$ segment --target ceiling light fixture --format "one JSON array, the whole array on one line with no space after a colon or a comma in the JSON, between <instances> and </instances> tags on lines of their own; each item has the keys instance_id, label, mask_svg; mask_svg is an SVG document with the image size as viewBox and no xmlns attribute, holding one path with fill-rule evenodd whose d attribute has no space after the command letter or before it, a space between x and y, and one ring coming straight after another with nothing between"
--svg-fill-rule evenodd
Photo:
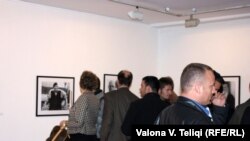
<instances>
[{"instance_id":1,"label":"ceiling light fixture","mask_svg":"<svg viewBox=\"0 0 250 141\"><path fill-rule=\"evenodd\" d=\"M185 20L185 26L186 28L195 27L199 25L200 21L198 18L193 18L194 14L196 14L197 10L196 8L192 8L192 15L191 13L190 18Z\"/></svg>"},{"instance_id":2,"label":"ceiling light fixture","mask_svg":"<svg viewBox=\"0 0 250 141\"><path fill-rule=\"evenodd\" d=\"M195 18L193 18L193 15L190 15L190 18L185 20L185 27L187 28L191 27L195 27L199 25L200 21L199 19Z\"/></svg>"},{"instance_id":3,"label":"ceiling light fixture","mask_svg":"<svg viewBox=\"0 0 250 141\"><path fill-rule=\"evenodd\" d=\"M143 20L143 13L139 11L139 7L137 6L136 5L136 10L135 10L128 12L128 15L132 20L141 21Z\"/></svg>"},{"instance_id":4,"label":"ceiling light fixture","mask_svg":"<svg viewBox=\"0 0 250 141\"><path fill-rule=\"evenodd\" d=\"M163 10L159 10L152 8L140 6L137 6L133 4L124 2L122 1L115 0L111 0L109 1L113 2L130 6L136 7L137 9L136 11L132 11L128 12L129 17L134 20L141 21L143 20L143 13L139 11L139 7L142 9L150 11L156 12L173 16L178 17L185 17L189 16L190 18L186 20L185 21L185 27L195 27L199 25L200 21L199 19L195 18L192 17L195 15L199 15L211 13L217 12L221 12L225 11L241 9L245 8L249 8L250 6L250 4L236 6L223 8L222 9L218 9L203 11L197 11L197 9L195 8L192 9L193 14L187 13L176 13L172 11L169 7L167 7Z\"/></svg>"}]
</instances>

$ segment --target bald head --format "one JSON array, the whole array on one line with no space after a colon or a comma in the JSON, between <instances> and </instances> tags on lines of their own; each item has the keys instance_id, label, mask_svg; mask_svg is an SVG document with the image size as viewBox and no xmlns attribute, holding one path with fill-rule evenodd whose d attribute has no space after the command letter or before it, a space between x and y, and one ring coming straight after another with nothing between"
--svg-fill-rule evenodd
<instances>
[{"instance_id":1,"label":"bald head","mask_svg":"<svg viewBox=\"0 0 250 141\"><path fill-rule=\"evenodd\" d=\"M118 79L119 85L124 85L128 87L130 87L132 82L133 76L131 72L127 70L121 70L118 74Z\"/></svg>"},{"instance_id":2,"label":"bald head","mask_svg":"<svg viewBox=\"0 0 250 141\"><path fill-rule=\"evenodd\" d=\"M215 85L215 78L212 68L204 64L196 63L192 63L185 67L181 76L181 95L199 103L202 105L207 105L211 103L211 99L213 95L216 91L215 90L214 83Z\"/></svg>"},{"instance_id":3,"label":"bald head","mask_svg":"<svg viewBox=\"0 0 250 141\"><path fill-rule=\"evenodd\" d=\"M181 92L185 92L189 90L193 85L193 83L198 82L198 81L201 82L204 80L205 72L208 70L213 71L212 68L204 64L198 63L192 63L188 65L184 68L184 69L181 75Z\"/></svg>"}]
</instances>

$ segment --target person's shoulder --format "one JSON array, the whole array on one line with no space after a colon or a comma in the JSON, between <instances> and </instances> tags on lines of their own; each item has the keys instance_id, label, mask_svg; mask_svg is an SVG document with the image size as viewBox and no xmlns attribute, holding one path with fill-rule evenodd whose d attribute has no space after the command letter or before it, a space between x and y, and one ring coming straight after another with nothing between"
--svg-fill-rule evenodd
<instances>
[{"instance_id":1,"label":"person's shoulder","mask_svg":"<svg viewBox=\"0 0 250 141\"><path fill-rule=\"evenodd\" d=\"M125 87L121 88L120 88L116 90L117 93L124 94L133 94L130 90L129 88Z\"/></svg>"},{"instance_id":2,"label":"person's shoulder","mask_svg":"<svg viewBox=\"0 0 250 141\"><path fill-rule=\"evenodd\" d=\"M143 98L139 98L131 102L131 105L142 105L140 104L144 103L144 99Z\"/></svg>"},{"instance_id":3,"label":"person's shoulder","mask_svg":"<svg viewBox=\"0 0 250 141\"><path fill-rule=\"evenodd\" d=\"M238 105L235 109L236 110L243 109L250 106L250 100L247 100L247 101L243 103Z\"/></svg>"},{"instance_id":4,"label":"person's shoulder","mask_svg":"<svg viewBox=\"0 0 250 141\"><path fill-rule=\"evenodd\" d=\"M120 94L122 94L129 97L137 99L139 98L132 92L128 89L124 91Z\"/></svg>"},{"instance_id":5,"label":"person's shoulder","mask_svg":"<svg viewBox=\"0 0 250 141\"><path fill-rule=\"evenodd\" d=\"M104 97L104 95L103 91L98 92L100 93L95 94L96 97L100 99Z\"/></svg>"},{"instance_id":6,"label":"person's shoulder","mask_svg":"<svg viewBox=\"0 0 250 141\"><path fill-rule=\"evenodd\" d=\"M133 93L132 92L131 96L133 99L133 101L140 99L140 98Z\"/></svg>"},{"instance_id":7,"label":"person's shoulder","mask_svg":"<svg viewBox=\"0 0 250 141\"><path fill-rule=\"evenodd\" d=\"M172 109L175 107L174 104L171 105L165 108L161 111L161 115L166 115L166 113L167 113Z\"/></svg>"},{"instance_id":8,"label":"person's shoulder","mask_svg":"<svg viewBox=\"0 0 250 141\"><path fill-rule=\"evenodd\" d=\"M110 91L106 93L104 93L104 96L109 97L111 97L117 93L117 90L113 90L115 91Z\"/></svg>"},{"instance_id":9,"label":"person's shoulder","mask_svg":"<svg viewBox=\"0 0 250 141\"><path fill-rule=\"evenodd\" d=\"M141 97L141 101L156 101L160 100L160 96L156 93L147 93L142 99Z\"/></svg>"},{"instance_id":10,"label":"person's shoulder","mask_svg":"<svg viewBox=\"0 0 250 141\"><path fill-rule=\"evenodd\" d=\"M82 99L86 99L87 97L87 95L83 94L81 94L77 99L81 100Z\"/></svg>"},{"instance_id":11,"label":"person's shoulder","mask_svg":"<svg viewBox=\"0 0 250 141\"><path fill-rule=\"evenodd\" d=\"M138 100L135 100L131 102L129 107L131 108L129 109L134 109L140 105L141 105L140 102L141 104L140 99L136 99Z\"/></svg>"},{"instance_id":12,"label":"person's shoulder","mask_svg":"<svg viewBox=\"0 0 250 141\"><path fill-rule=\"evenodd\" d=\"M190 111L190 114L193 113L193 110L189 108L184 105L177 103L173 103L175 104L172 104L168 106L165 107L161 112L161 114L162 116L171 115L174 113L178 115L180 114L180 115L184 114L185 115L184 113L189 113Z\"/></svg>"},{"instance_id":13,"label":"person's shoulder","mask_svg":"<svg viewBox=\"0 0 250 141\"><path fill-rule=\"evenodd\" d=\"M116 96L120 94L125 94L129 93L133 94L132 91L131 93L129 89L120 88L120 89L115 90L108 92L103 95L106 95L112 97Z\"/></svg>"},{"instance_id":14,"label":"person's shoulder","mask_svg":"<svg viewBox=\"0 0 250 141\"><path fill-rule=\"evenodd\" d=\"M61 93L66 94L66 92L62 89L58 89Z\"/></svg>"},{"instance_id":15,"label":"person's shoulder","mask_svg":"<svg viewBox=\"0 0 250 141\"><path fill-rule=\"evenodd\" d=\"M117 90L113 91L111 91L106 93L105 92L103 98L106 100L110 100L108 101L113 100L117 98L115 98L117 94L115 91Z\"/></svg>"},{"instance_id":16,"label":"person's shoulder","mask_svg":"<svg viewBox=\"0 0 250 141\"><path fill-rule=\"evenodd\" d=\"M160 99L162 102L161 103L166 106L170 106L171 105L170 101L164 101Z\"/></svg>"},{"instance_id":17,"label":"person's shoulder","mask_svg":"<svg viewBox=\"0 0 250 141\"><path fill-rule=\"evenodd\" d=\"M47 92L50 94L54 89L51 89Z\"/></svg>"},{"instance_id":18,"label":"person's shoulder","mask_svg":"<svg viewBox=\"0 0 250 141\"><path fill-rule=\"evenodd\" d=\"M99 101L99 100L96 96L96 95L90 93L88 94L82 94L81 99L81 100L87 102L95 100L93 101Z\"/></svg>"},{"instance_id":19,"label":"person's shoulder","mask_svg":"<svg viewBox=\"0 0 250 141\"><path fill-rule=\"evenodd\" d=\"M87 100L88 102L86 95L82 94L76 99L75 104L86 103Z\"/></svg>"}]
</instances>

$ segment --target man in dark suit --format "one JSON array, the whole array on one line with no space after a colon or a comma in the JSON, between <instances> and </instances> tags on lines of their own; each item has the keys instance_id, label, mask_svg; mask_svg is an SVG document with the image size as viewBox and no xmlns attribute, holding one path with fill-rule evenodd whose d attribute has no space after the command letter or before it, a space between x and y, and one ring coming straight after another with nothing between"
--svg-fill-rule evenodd
<instances>
[{"instance_id":1,"label":"man in dark suit","mask_svg":"<svg viewBox=\"0 0 250 141\"><path fill-rule=\"evenodd\" d=\"M237 124L250 125L250 99L247 100L247 101L237 106L233 114L231 120L230 118L229 124ZM250 82L249 84L249 92L250 90Z\"/></svg>"},{"instance_id":2,"label":"man in dark suit","mask_svg":"<svg viewBox=\"0 0 250 141\"><path fill-rule=\"evenodd\" d=\"M132 82L133 76L131 72L126 70L123 70L118 73L117 87L119 88L117 90L111 91L105 94L104 99L104 105L103 118L101 130L101 138L100 136L101 141L125 141L127 140L125 135L121 132L121 126L130 103L133 101L139 99L129 90L129 86L130 88Z\"/></svg>"},{"instance_id":3,"label":"man in dark suit","mask_svg":"<svg viewBox=\"0 0 250 141\"><path fill-rule=\"evenodd\" d=\"M170 124L175 125L203 125L218 124L220 119L226 119L227 111L225 107L224 108L225 102L225 97L223 94L219 93L215 90L215 78L213 70L210 66L204 64L198 63L191 63L185 67L181 75L181 82L180 80L181 87L181 93L179 97L176 102L172 105L168 107L161 112L160 116L159 125L168 125ZM213 103L211 108L206 105Z\"/></svg>"},{"instance_id":4,"label":"man in dark suit","mask_svg":"<svg viewBox=\"0 0 250 141\"><path fill-rule=\"evenodd\" d=\"M56 81L53 85L53 88L49 91L48 96L49 111L50 110L63 110L67 103L67 97L65 92L58 87L58 83Z\"/></svg>"},{"instance_id":5,"label":"man in dark suit","mask_svg":"<svg viewBox=\"0 0 250 141\"><path fill-rule=\"evenodd\" d=\"M125 135L130 136L131 136L132 125L138 124L143 125L141 124L153 125L155 122L160 112L165 108L171 104L160 99L160 95L158 93L159 87L160 85L158 79L154 76L145 76L142 80L141 85L140 92L142 99L136 100L137 101L131 103L128 111L122 125L122 131Z\"/></svg>"},{"instance_id":6,"label":"man in dark suit","mask_svg":"<svg viewBox=\"0 0 250 141\"><path fill-rule=\"evenodd\" d=\"M226 100L225 107L226 107L228 111L227 114L227 118L220 121L224 121L222 122L218 121L220 122L218 123L227 124L231 117L235 109L235 99L233 95L231 94L229 86L230 85L229 83L224 81L223 77L218 72L214 70L215 80L215 85L214 83L215 89L217 92L218 93L224 94L226 96Z\"/></svg>"}]
</instances>

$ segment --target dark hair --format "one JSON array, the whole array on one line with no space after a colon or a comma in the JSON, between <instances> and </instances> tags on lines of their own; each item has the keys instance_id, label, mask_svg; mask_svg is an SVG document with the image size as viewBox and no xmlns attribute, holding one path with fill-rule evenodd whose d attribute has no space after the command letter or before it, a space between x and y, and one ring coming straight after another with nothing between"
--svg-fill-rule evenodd
<instances>
[{"instance_id":1,"label":"dark hair","mask_svg":"<svg viewBox=\"0 0 250 141\"><path fill-rule=\"evenodd\" d=\"M98 76L97 78L97 86L95 90L95 93L96 95L100 93L101 92L103 91L100 89L100 80Z\"/></svg>"},{"instance_id":2,"label":"dark hair","mask_svg":"<svg viewBox=\"0 0 250 141\"><path fill-rule=\"evenodd\" d=\"M223 84L225 84L225 82L223 78L219 73L214 70L213 71L215 76L215 80L219 82L221 85L221 86L218 90L218 92L222 93L223 91Z\"/></svg>"},{"instance_id":3,"label":"dark hair","mask_svg":"<svg viewBox=\"0 0 250 141\"><path fill-rule=\"evenodd\" d=\"M81 76L80 80L79 84L80 82L80 86L82 89L86 89L91 91L97 89L98 85L97 82L98 84L97 76L93 73L90 71L84 71Z\"/></svg>"},{"instance_id":4,"label":"dark hair","mask_svg":"<svg viewBox=\"0 0 250 141\"><path fill-rule=\"evenodd\" d=\"M153 76L145 76L142 80L145 82L146 86L150 86L152 90L152 91L157 93L159 89L160 85L157 77Z\"/></svg>"},{"instance_id":5,"label":"dark hair","mask_svg":"<svg viewBox=\"0 0 250 141\"><path fill-rule=\"evenodd\" d=\"M131 72L126 70L123 70L118 73L118 78L119 84L128 86L129 87L130 87L133 79L133 76Z\"/></svg>"},{"instance_id":6,"label":"dark hair","mask_svg":"<svg viewBox=\"0 0 250 141\"><path fill-rule=\"evenodd\" d=\"M160 89L162 89L167 85L173 86L172 87L172 89L174 89L174 85L173 81L171 77L163 77L159 79L160 87Z\"/></svg>"},{"instance_id":7,"label":"dark hair","mask_svg":"<svg viewBox=\"0 0 250 141\"><path fill-rule=\"evenodd\" d=\"M59 84L56 82L54 83L53 84L53 88Z\"/></svg>"},{"instance_id":8,"label":"dark hair","mask_svg":"<svg viewBox=\"0 0 250 141\"><path fill-rule=\"evenodd\" d=\"M204 79L204 75L206 71L206 70L210 70L213 71L211 67L207 65L199 63L192 63L188 65L187 65L184 69L181 75L180 85L181 87L181 92L184 92L188 90L193 84L196 80L198 80L202 81L203 77Z\"/></svg>"},{"instance_id":9,"label":"dark hair","mask_svg":"<svg viewBox=\"0 0 250 141\"><path fill-rule=\"evenodd\" d=\"M97 76L97 88L95 89L100 89L100 80Z\"/></svg>"}]
</instances>

